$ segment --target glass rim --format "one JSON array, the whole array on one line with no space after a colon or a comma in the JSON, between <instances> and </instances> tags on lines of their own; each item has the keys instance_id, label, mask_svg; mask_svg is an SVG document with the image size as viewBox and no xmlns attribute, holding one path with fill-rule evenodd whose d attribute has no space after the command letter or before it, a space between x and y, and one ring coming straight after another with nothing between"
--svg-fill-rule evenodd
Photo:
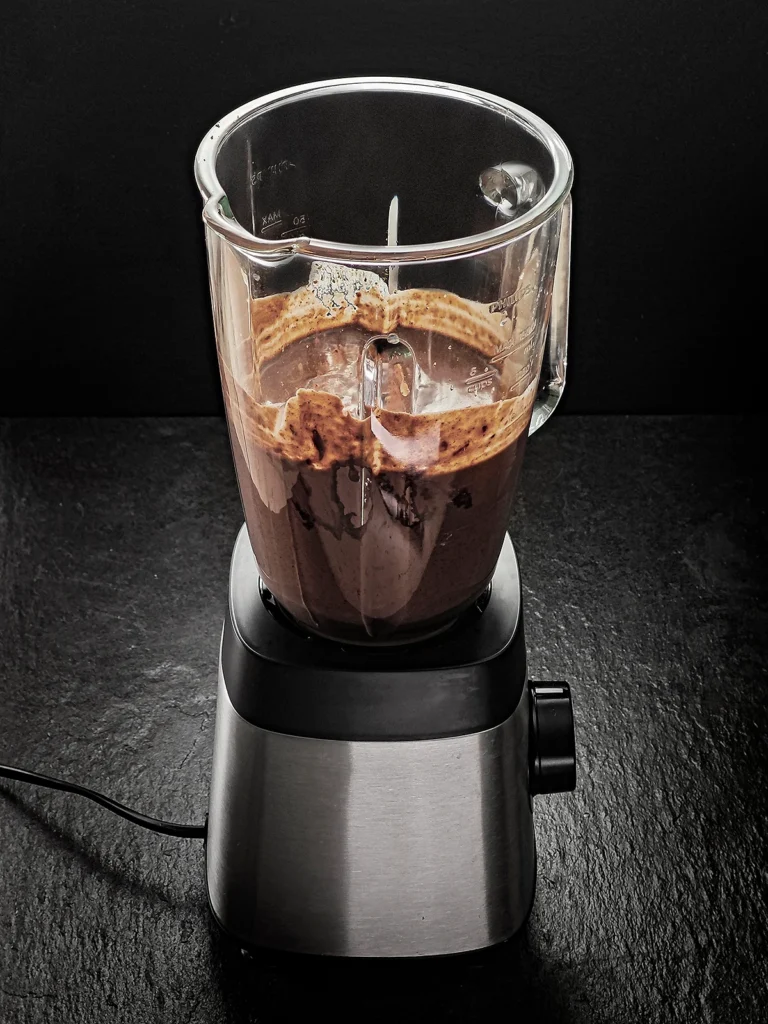
<instances>
[{"instance_id":1,"label":"glass rim","mask_svg":"<svg viewBox=\"0 0 768 1024\"><path fill-rule=\"evenodd\" d=\"M570 193L573 181L573 160L562 139L545 121L521 106L492 94L459 85L417 78L368 76L312 82L267 94L236 108L219 121L206 133L197 150L194 166L196 182L204 201L203 219L210 228L247 254L276 259L296 255L336 262L394 264L452 258L494 249L528 233L550 219L561 207ZM355 245L302 236L288 240L270 241L248 231L222 206L229 201L216 173L217 157L223 144L242 123L271 110L311 97L376 91L413 93L451 98L478 106L502 116L511 115L545 146L553 162L552 180L545 193L530 210L517 219L477 234L439 242L410 245L382 246Z\"/></svg>"}]
</instances>

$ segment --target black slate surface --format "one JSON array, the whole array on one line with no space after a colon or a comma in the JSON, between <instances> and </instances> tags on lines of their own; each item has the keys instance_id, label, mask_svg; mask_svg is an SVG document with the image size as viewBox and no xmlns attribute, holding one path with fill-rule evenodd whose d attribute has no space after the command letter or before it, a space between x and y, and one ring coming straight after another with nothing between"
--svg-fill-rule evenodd
<instances>
[{"instance_id":1,"label":"black slate surface","mask_svg":"<svg viewBox=\"0 0 768 1024\"><path fill-rule=\"evenodd\" d=\"M74 796L0 782L0 1022L253 1022L334 1020L600 1022L765 1020L768 889L766 518L757 490L752 442L758 421L727 418L557 418L531 441L512 530L523 570L531 676L566 679L574 686L580 777L576 794L537 799L538 897L525 933L505 946L465 959L407 964L299 960L268 953L250 960L220 936L207 916L201 843L149 834ZM4 421L0 433L0 760L80 781L151 814L181 821L204 819L212 744L216 659L229 559L241 515L223 424L217 419L190 420Z\"/></svg>"}]
</instances>

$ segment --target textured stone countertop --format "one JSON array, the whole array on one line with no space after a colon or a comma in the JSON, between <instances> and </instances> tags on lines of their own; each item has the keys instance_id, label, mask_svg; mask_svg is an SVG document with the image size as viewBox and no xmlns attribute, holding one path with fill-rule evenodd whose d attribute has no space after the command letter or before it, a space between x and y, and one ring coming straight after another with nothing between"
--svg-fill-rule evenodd
<instances>
[{"instance_id":1,"label":"textured stone countertop","mask_svg":"<svg viewBox=\"0 0 768 1024\"><path fill-rule=\"evenodd\" d=\"M537 900L525 932L504 946L466 958L414 963L319 961L268 954L247 958L216 931L206 907L202 842L162 837L139 829L78 797L0 781L0 1022L259 1022L333 1020L590 1022L753 1022L768 1020L768 725L766 515L758 497L752 440L758 421L727 418L556 418L531 441L511 529L523 571L531 676L571 681L574 693L580 778L577 793L536 799L539 875ZM179 821L204 820L214 724L216 663L230 552L241 517L224 424L215 418L171 420L3 421L0 431L0 760L87 784L147 813Z\"/></svg>"}]
</instances>

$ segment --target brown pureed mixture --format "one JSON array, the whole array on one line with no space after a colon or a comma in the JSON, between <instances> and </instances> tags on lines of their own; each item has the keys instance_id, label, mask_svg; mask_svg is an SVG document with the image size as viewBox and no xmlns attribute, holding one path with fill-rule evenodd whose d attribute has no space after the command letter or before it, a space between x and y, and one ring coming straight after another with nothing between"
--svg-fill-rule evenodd
<instances>
[{"instance_id":1,"label":"brown pureed mixture","mask_svg":"<svg viewBox=\"0 0 768 1024\"><path fill-rule=\"evenodd\" d=\"M219 353L234 454L249 535L263 581L286 611L307 628L336 640L365 643L401 642L438 631L452 621L486 589L500 552L523 455L539 367L523 366L502 315L443 291L409 290L388 295L374 274L359 274L357 291L335 289L319 271L302 290L252 301L250 338L232 353ZM392 332L412 347L418 365L406 380L401 372L384 408L360 411L360 356L369 337Z\"/></svg>"}]
</instances>

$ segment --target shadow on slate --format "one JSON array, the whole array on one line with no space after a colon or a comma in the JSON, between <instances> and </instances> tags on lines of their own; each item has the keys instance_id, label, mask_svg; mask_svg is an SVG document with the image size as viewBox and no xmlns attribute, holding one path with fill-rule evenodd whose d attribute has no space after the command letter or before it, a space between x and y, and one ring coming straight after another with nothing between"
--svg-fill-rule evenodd
<instances>
[{"instance_id":1,"label":"shadow on slate","mask_svg":"<svg viewBox=\"0 0 768 1024\"><path fill-rule=\"evenodd\" d=\"M334 992L334 1020L397 1020L407 1024L433 1020L480 1021L502 1011L509 1019L535 1020L543 1024L570 1024L574 1019L569 1010L569 994L563 990L564 976L541 961L530 947L525 930L502 945L474 953L423 961L318 959L294 954L246 953L213 926L211 937L214 958L219 965L218 982L231 1022L265 1019L305 1020L318 1014L318 994Z\"/></svg>"},{"instance_id":2,"label":"shadow on slate","mask_svg":"<svg viewBox=\"0 0 768 1024\"><path fill-rule=\"evenodd\" d=\"M46 843L64 858L79 862L87 874L97 874L132 896L148 902L159 902L166 906L173 906L166 889L137 875L132 877L112 866L95 851L84 843L82 837L76 835L70 830L61 826L48 811L29 806L25 796L29 799L30 786L19 786L15 792L4 780L0 780L0 798L16 809L21 817L26 819L42 843Z\"/></svg>"}]
</instances>

